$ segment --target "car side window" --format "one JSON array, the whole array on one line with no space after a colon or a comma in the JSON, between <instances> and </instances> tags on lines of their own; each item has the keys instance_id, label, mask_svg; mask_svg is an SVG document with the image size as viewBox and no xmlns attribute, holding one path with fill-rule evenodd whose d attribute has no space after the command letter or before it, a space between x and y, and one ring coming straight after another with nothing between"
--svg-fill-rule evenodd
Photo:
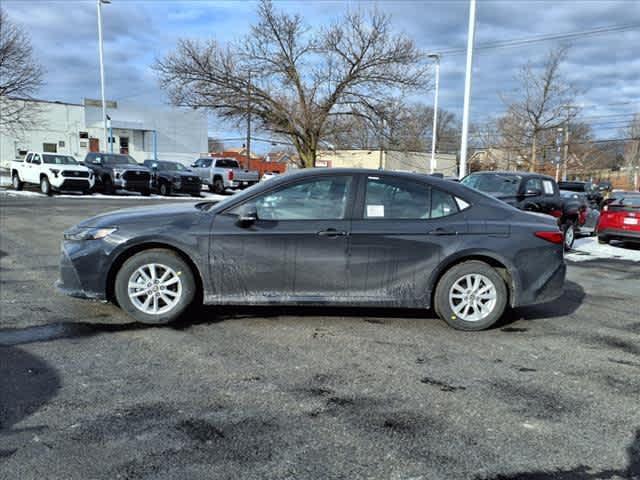
<instances>
[{"instance_id":1,"label":"car side window","mask_svg":"<svg viewBox=\"0 0 640 480\"><path fill-rule=\"evenodd\" d=\"M430 218L439 218L444 217L458 213L459 209L458 208L459 203L457 202L455 197L443 191L433 188L431 191L431 214ZM469 204L460 199L459 199L462 203L461 207L468 208Z\"/></svg>"},{"instance_id":2,"label":"car side window","mask_svg":"<svg viewBox=\"0 0 640 480\"><path fill-rule=\"evenodd\" d=\"M26 162L28 163L32 163L31 162L33 155L34 154L28 154L26 158Z\"/></svg>"},{"instance_id":3,"label":"car side window","mask_svg":"<svg viewBox=\"0 0 640 480\"><path fill-rule=\"evenodd\" d=\"M364 218L373 219L377 218L392 219L427 219L430 215L430 190L427 185L417 182L413 182L402 179L373 176L367 177L365 200Z\"/></svg>"},{"instance_id":4,"label":"car side window","mask_svg":"<svg viewBox=\"0 0 640 480\"><path fill-rule=\"evenodd\" d=\"M352 176L341 175L339 176L318 178L287 186L265 194L254 200L259 220L336 220L343 219L346 214L352 182ZM236 207L231 213L238 214L240 207Z\"/></svg>"},{"instance_id":5,"label":"car side window","mask_svg":"<svg viewBox=\"0 0 640 480\"><path fill-rule=\"evenodd\" d=\"M212 159L204 159L202 163L202 167L208 168L211 167L212 163Z\"/></svg>"},{"instance_id":6,"label":"car side window","mask_svg":"<svg viewBox=\"0 0 640 480\"><path fill-rule=\"evenodd\" d=\"M541 179L539 178L531 178L527 180L525 187L525 191L528 190L538 190L542 192L543 192L543 188Z\"/></svg>"},{"instance_id":7,"label":"car side window","mask_svg":"<svg viewBox=\"0 0 640 480\"><path fill-rule=\"evenodd\" d=\"M41 164L41 160L39 155L38 154L34 154L32 158L32 163L35 164Z\"/></svg>"},{"instance_id":8,"label":"car side window","mask_svg":"<svg viewBox=\"0 0 640 480\"><path fill-rule=\"evenodd\" d=\"M543 183L544 193L545 195L552 196L555 194L553 182L549 180L543 180L542 183Z\"/></svg>"}]
</instances>

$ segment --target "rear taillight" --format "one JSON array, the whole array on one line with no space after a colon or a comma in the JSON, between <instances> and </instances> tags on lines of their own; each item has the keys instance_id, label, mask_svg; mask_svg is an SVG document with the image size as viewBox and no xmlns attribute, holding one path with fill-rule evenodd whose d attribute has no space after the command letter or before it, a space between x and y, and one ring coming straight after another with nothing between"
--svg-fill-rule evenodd
<instances>
[{"instance_id":1,"label":"rear taillight","mask_svg":"<svg viewBox=\"0 0 640 480\"><path fill-rule=\"evenodd\" d=\"M535 233L535 237L536 236L552 243L559 244L563 244L563 236L562 232L558 231L539 231Z\"/></svg>"},{"instance_id":2,"label":"rear taillight","mask_svg":"<svg viewBox=\"0 0 640 480\"><path fill-rule=\"evenodd\" d=\"M230 181L234 179L234 172L231 170L229 170L228 173L228 180Z\"/></svg>"}]
</instances>

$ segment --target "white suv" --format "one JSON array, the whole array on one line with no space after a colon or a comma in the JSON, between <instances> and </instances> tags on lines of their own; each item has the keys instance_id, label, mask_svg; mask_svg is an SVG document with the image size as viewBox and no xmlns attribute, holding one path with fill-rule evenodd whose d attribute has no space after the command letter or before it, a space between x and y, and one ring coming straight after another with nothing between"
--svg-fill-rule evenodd
<instances>
[{"instance_id":1,"label":"white suv","mask_svg":"<svg viewBox=\"0 0 640 480\"><path fill-rule=\"evenodd\" d=\"M50 196L54 190L74 190L89 193L93 187L95 179L92 171L86 167L78 163L73 156L64 154L37 152L29 151L23 160L11 161L11 174L13 187L17 190L21 190L26 183L39 185L42 193Z\"/></svg>"}]
</instances>

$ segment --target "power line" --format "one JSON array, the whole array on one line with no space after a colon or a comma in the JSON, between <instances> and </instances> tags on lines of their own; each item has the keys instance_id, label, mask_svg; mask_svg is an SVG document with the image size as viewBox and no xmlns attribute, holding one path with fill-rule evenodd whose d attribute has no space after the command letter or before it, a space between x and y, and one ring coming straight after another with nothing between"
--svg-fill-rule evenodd
<instances>
[{"instance_id":1,"label":"power line","mask_svg":"<svg viewBox=\"0 0 640 480\"><path fill-rule=\"evenodd\" d=\"M605 34L610 33L627 31L640 27L639 23L621 25L623 24L614 25L587 30L557 34L545 34L503 41L488 42L480 44L474 47L474 50L486 50L515 47L537 43L556 40L566 40ZM434 51L447 56L460 55L466 52L465 48L446 48L444 49L434 49Z\"/></svg>"}]
</instances>

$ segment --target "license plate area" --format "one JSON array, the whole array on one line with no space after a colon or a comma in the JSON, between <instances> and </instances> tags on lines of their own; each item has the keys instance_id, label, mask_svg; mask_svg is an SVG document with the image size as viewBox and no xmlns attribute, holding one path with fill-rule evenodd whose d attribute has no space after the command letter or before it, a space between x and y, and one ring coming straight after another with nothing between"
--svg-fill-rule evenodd
<instances>
[{"instance_id":1,"label":"license plate area","mask_svg":"<svg viewBox=\"0 0 640 480\"><path fill-rule=\"evenodd\" d=\"M638 218L626 217L623 219L623 223L626 225L638 225L639 223Z\"/></svg>"}]
</instances>

